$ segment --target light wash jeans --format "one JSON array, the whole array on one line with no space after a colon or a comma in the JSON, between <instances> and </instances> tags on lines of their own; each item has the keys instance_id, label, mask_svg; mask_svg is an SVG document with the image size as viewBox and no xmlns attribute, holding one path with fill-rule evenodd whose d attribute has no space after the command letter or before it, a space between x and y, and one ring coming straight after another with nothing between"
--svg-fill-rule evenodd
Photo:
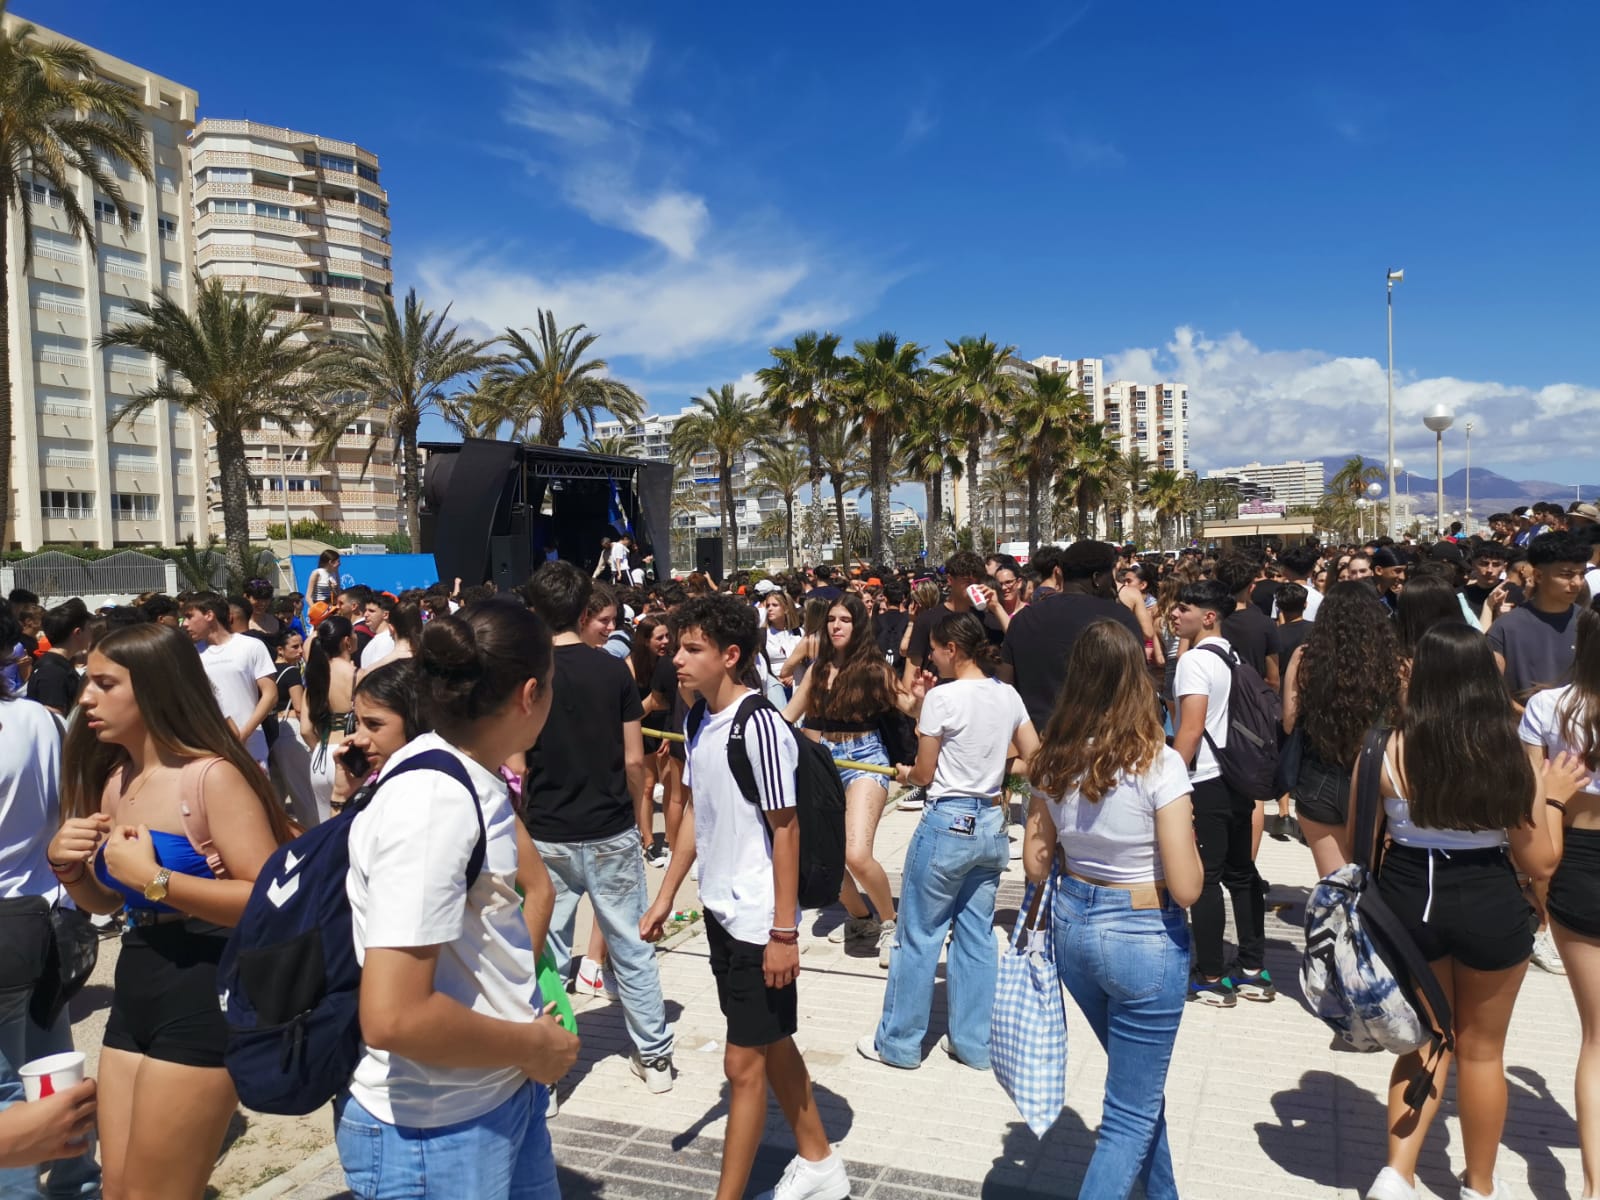
<instances>
[{"instance_id":1,"label":"light wash jeans","mask_svg":"<svg viewBox=\"0 0 1600 1200\"><path fill-rule=\"evenodd\" d=\"M1148 1200L1176 1200L1178 1194L1170 1155L1164 1111L1164 1086L1185 1001L1191 943L1183 910L1168 899L1160 909L1133 909L1129 892L1062 876L1054 903L1055 954L1059 976L1109 1055L1102 1120L1096 1147L1081 1187L1081 1195L1102 1200L1124 1200L1139 1180Z\"/></svg>"},{"instance_id":2,"label":"light wash jeans","mask_svg":"<svg viewBox=\"0 0 1600 1200\"><path fill-rule=\"evenodd\" d=\"M27 1061L73 1049L68 1012L63 1011L48 1031L34 1023L28 1012L32 988L19 986L0 991L0 1110L23 1101L24 1091L18 1070ZM85 1154L49 1164L48 1182L44 1194L52 1198L97 1197L101 1194L101 1172L95 1161L94 1141L91 1136ZM39 1196L38 1170L33 1167L0 1169L0 1200ZM5 938L4 925L0 923L0 938ZM4 920L34 920L22 917Z\"/></svg>"},{"instance_id":3,"label":"light wash jeans","mask_svg":"<svg viewBox=\"0 0 1600 1200\"><path fill-rule=\"evenodd\" d=\"M884 1062L903 1067L918 1067L929 1018L938 963L947 932L954 928L947 964L947 1006L950 1037L957 1059L977 1069L989 1069L990 1025L998 967L998 951L992 930L999 877L1009 860L1004 807L979 798L961 797L929 802L908 847L903 872L897 922L882 1016L874 1042Z\"/></svg>"},{"instance_id":4,"label":"light wash jeans","mask_svg":"<svg viewBox=\"0 0 1600 1200\"><path fill-rule=\"evenodd\" d=\"M561 1200L547 1122L548 1091L530 1080L503 1104L474 1120L431 1129L390 1125L373 1116L346 1092L335 1100L336 1143L350 1192L358 1200L413 1200L417 1198L492 1200Z\"/></svg>"},{"instance_id":5,"label":"light wash jeans","mask_svg":"<svg viewBox=\"0 0 1600 1200\"><path fill-rule=\"evenodd\" d=\"M615 984L629 1034L643 1060L671 1054L674 1034L668 1025L655 949L639 937L639 924L649 903L645 872L638 831L630 827L626 832L599 841L575 843L535 842L556 890L547 942L557 971L565 978L571 958L577 906L581 895L589 894L597 922L607 942L607 970Z\"/></svg>"}]
</instances>

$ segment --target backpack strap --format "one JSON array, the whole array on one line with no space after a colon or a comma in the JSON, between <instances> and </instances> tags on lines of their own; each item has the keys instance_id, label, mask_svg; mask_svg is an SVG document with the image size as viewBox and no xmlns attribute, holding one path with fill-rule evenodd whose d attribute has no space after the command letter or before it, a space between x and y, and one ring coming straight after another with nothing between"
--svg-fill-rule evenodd
<instances>
[{"instance_id":1,"label":"backpack strap","mask_svg":"<svg viewBox=\"0 0 1600 1200\"><path fill-rule=\"evenodd\" d=\"M486 859L487 833L482 809L475 786L466 768L454 754L442 749L429 749L406 759L381 779L374 793L392 780L405 774L420 771L435 771L446 775L462 786L469 795L477 819L478 837L467 864L466 881L469 889L479 878Z\"/></svg>"},{"instance_id":2,"label":"backpack strap","mask_svg":"<svg viewBox=\"0 0 1600 1200\"><path fill-rule=\"evenodd\" d=\"M685 730L688 740L692 742L697 735L706 717L708 710L707 702L703 698L697 700L688 712L685 723Z\"/></svg>"},{"instance_id":3,"label":"backpack strap","mask_svg":"<svg viewBox=\"0 0 1600 1200\"><path fill-rule=\"evenodd\" d=\"M181 769L179 807L184 833L197 852L204 856L208 867L216 879L228 878L224 863L212 840L206 805L204 781L212 768L223 760L217 756L191 760Z\"/></svg>"},{"instance_id":4,"label":"backpack strap","mask_svg":"<svg viewBox=\"0 0 1600 1200\"><path fill-rule=\"evenodd\" d=\"M758 808L762 805L753 762L745 735L748 723L757 711L766 708L777 710L761 692L753 692L742 700L735 714L730 728L727 748L729 767L744 797Z\"/></svg>"},{"instance_id":5,"label":"backpack strap","mask_svg":"<svg viewBox=\"0 0 1600 1200\"><path fill-rule=\"evenodd\" d=\"M1191 649L1204 649L1214 654L1226 664L1230 673L1230 687L1229 696L1231 701L1236 681L1236 674L1239 661L1234 654L1215 645L1197 645ZM1220 751L1203 723L1202 728L1202 737L1220 766Z\"/></svg>"},{"instance_id":6,"label":"backpack strap","mask_svg":"<svg viewBox=\"0 0 1600 1200\"><path fill-rule=\"evenodd\" d=\"M1370 873L1375 873L1381 860L1379 844L1386 822L1381 795L1381 777L1389 731L1375 726L1365 736L1356 767L1356 812L1353 830L1352 859L1359 866Z\"/></svg>"}]
</instances>

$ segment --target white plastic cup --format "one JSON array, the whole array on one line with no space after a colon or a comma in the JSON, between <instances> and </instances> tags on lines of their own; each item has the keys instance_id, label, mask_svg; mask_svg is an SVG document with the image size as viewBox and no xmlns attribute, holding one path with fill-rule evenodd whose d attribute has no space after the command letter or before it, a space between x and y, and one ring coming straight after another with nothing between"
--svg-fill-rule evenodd
<instances>
[{"instance_id":1,"label":"white plastic cup","mask_svg":"<svg viewBox=\"0 0 1600 1200\"><path fill-rule=\"evenodd\" d=\"M979 611L985 611L987 604L987 595L980 584L970 584L967 589L967 593L973 608Z\"/></svg>"},{"instance_id":2,"label":"white plastic cup","mask_svg":"<svg viewBox=\"0 0 1600 1200\"><path fill-rule=\"evenodd\" d=\"M84 1081L86 1060L84 1053L74 1051L47 1056L26 1063L18 1070L24 1086L25 1099L30 1102L59 1093Z\"/></svg>"}]
</instances>

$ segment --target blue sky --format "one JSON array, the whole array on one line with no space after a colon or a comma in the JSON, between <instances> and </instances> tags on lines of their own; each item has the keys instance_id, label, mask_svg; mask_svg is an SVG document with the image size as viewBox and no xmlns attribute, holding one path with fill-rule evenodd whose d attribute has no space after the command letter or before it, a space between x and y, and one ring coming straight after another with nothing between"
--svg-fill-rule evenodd
<instances>
[{"instance_id":1,"label":"blue sky","mask_svg":"<svg viewBox=\"0 0 1600 1200\"><path fill-rule=\"evenodd\" d=\"M601 332L600 351L663 412L764 364L766 347L814 325L865 338L885 328L927 345L982 331L1034 355L1103 356L1118 373L1189 383L1193 465L1383 450L1384 269L1406 268L1395 302L1400 455L1431 475L1432 442L1420 414L1441 401L1475 422L1474 462L1515 478L1599 483L1600 339L1596 339L1600 87L1583 54L1600 40L1600 8L1591 3L1319 6L1090 3L764 5L709 3L322 5L297 17L262 6L170 5L159 22L125 1L16 2L16 12L198 88L203 116L247 117L354 140L378 153L391 200L396 281L486 331L531 323L539 305Z\"/></svg>"}]
</instances>

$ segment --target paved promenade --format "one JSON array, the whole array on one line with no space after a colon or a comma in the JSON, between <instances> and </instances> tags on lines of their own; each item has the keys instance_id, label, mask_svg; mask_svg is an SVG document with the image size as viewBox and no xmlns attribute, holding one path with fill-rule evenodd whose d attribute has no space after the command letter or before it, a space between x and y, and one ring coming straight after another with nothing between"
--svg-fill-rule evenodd
<instances>
[{"instance_id":1,"label":"paved promenade","mask_svg":"<svg viewBox=\"0 0 1600 1200\"><path fill-rule=\"evenodd\" d=\"M1314 876L1308 853L1297 844L1268 841L1260 862L1272 886L1267 932L1269 965L1283 992L1275 1003L1224 1010L1189 1006L1181 1026L1167 1091L1172 1149L1182 1194L1197 1199L1356 1197L1383 1163L1383 1099L1391 1058L1336 1050L1331 1036L1297 1001L1301 905ZM911 1073L861 1060L853 1043L877 1023L885 978L874 958L851 957L826 942L827 914L803 935L800 1038L827 1128L851 1167L855 1200L978 1197L994 1200L1076 1196L1099 1120L1106 1060L1070 1001L1068 1110L1042 1141L1029 1132L992 1076L963 1068L936 1049L944 1027L944 985L938 987L925 1064ZM721 1022L702 938L693 937L661 956L663 984L678 1037L676 1086L670 1094L652 1097L628 1071L626 1038L616 1006L592 1000L579 1008L584 1048L579 1064L560 1088L561 1109L551 1124L566 1200L706 1197L714 1186L726 1111L721 1076ZM1556 1200L1582 1192L1571 1097L1579 1026L1565 980L1531 969L1521 996L1507 1048L1512 1100L1500 1170L1517 1195ZM1453 1199L1462 1162L1452 1088L1421 1165L1424 1194ZM254 1199L321 1200L344 1192L331 1147L251 1194ZM774 1105L752 1192L771 1185L792 1151L787 1129ZM891 812L879 832L882 860L896 872L917 816ZM1022 891L1015 864L1001 888L1007 925Z\"/></svg>"}]
</instances>

